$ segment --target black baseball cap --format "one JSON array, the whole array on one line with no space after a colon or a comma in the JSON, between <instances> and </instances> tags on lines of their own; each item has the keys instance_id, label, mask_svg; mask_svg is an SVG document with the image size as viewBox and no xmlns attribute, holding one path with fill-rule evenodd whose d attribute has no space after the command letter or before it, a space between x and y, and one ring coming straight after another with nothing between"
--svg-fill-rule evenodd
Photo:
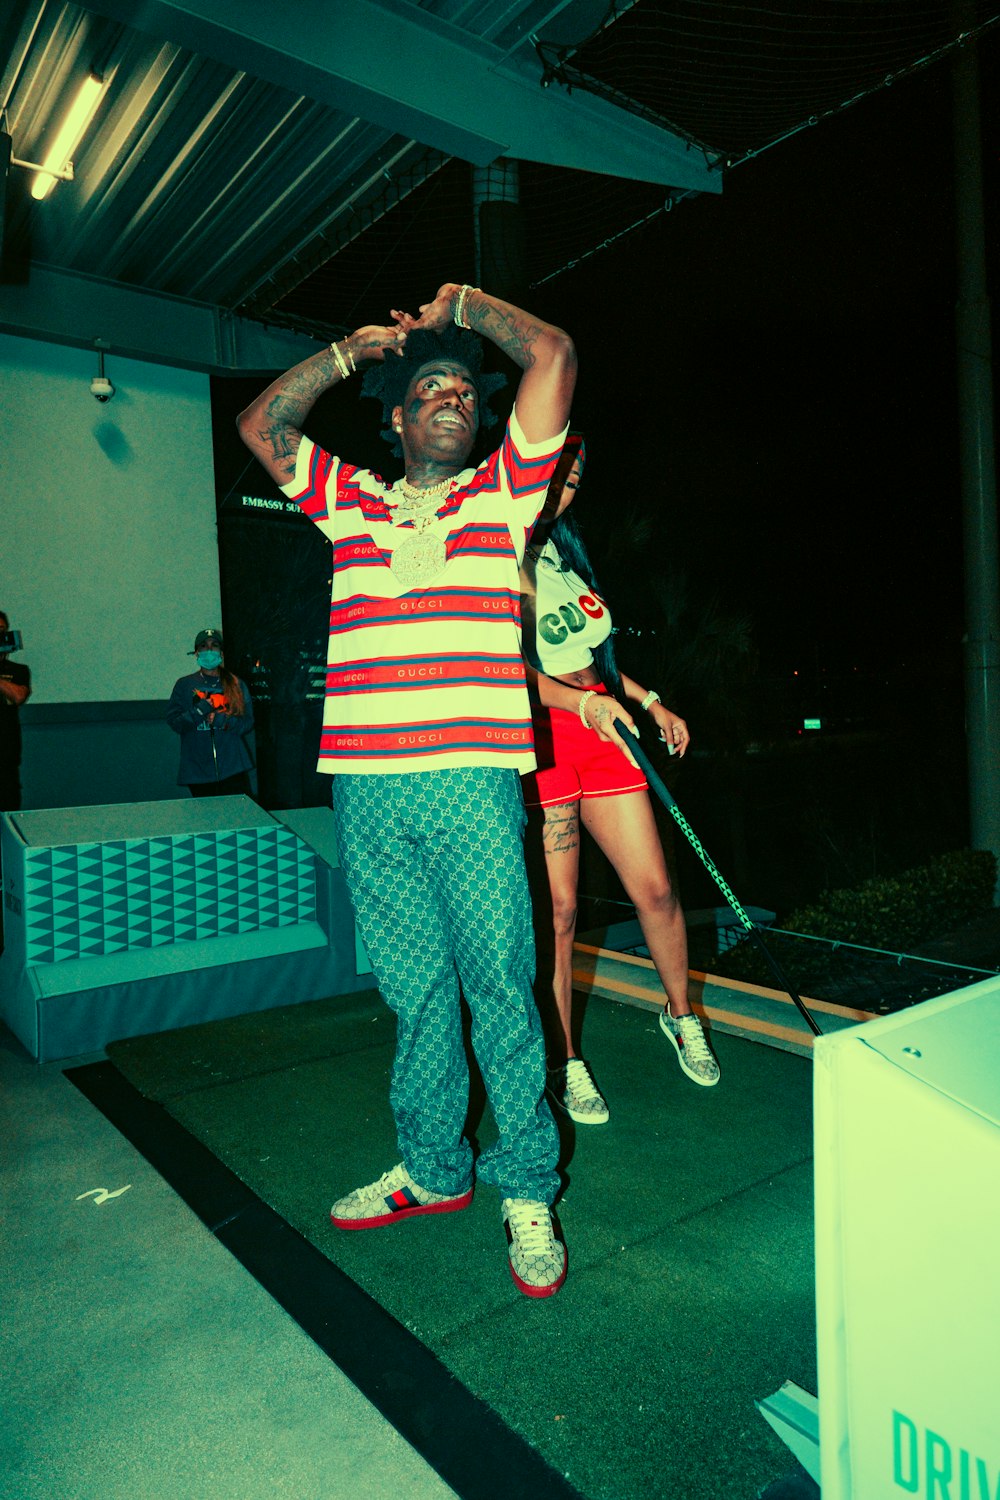
<instances>
[{"instance_id":1,"label":"black baseball cap","mask_svg":"<svg viewBox=\"0 0 1000 1500\"><path fill-rule=\"evenodd\" d=\"M211 644L221 651L225 649L221 631L210 628L198 632L195 639L193 651L187 654L195 654L202 648Z\"/></svg>"}]
</instances>

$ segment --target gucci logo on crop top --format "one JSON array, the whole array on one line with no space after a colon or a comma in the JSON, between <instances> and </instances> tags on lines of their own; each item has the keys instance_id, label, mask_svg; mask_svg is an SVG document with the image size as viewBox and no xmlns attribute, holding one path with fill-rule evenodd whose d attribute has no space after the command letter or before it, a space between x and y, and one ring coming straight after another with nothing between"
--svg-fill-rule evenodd
<instances>
[{"instance_id":1,"label":"gucci logo on crop top","mask_svg":"<svg viewBox=\"0 0 1000 1500\"><path fill-rule=\"evenodd\" d=\"M547 643L555 645L565 641L570 634L577 634L586 628L587 621L586 615L593 619L600 619L605 613L604 605L591 594L580 595L579 606L569 603L561 605L558 611L547 613L539 618L536 625L537 633Z\"/></svg>"}]
</instances>

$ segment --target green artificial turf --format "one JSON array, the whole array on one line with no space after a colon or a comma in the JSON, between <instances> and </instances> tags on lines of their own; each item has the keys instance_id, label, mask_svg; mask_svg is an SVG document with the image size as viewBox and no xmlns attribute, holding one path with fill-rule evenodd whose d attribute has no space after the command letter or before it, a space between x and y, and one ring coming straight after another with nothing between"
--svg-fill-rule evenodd
<instances>
[{"instance_id":1,"label":"green artificial turf","mask_svg":"<svg viewBox=\"0 0 1000 1500\"><path fill-rule=\"evenodd\" d=\"M792 1467L792 1459L753 1405L789 1378L815 1392L812 1226L811 1061L725 1035L713 1039L724 1077L718 1088L702 1089L684 1078L650 1011L593 999L583 1025L587 1054L612 1111L609 1125L588 1128L561 1121L565 1188L557 1208L569 1251L569 1275L558 1297L541 1301L522 1297L510 1278L496 1192L484 1187L464 1213L410 1220L370 1232L338 1232L328 1221L329 1204L344 1192L376 1177L398 1160L387 1100L394 1022L375 994L365 994L289 1007L114 1044L108 1056L139 1090L158 1101L281 1215L428 1346L463 1383L489 1404L591 1500L752 1498ZM470 1128L482 1146L492 1138L492 1122L477 1089Z\"/></svg>"}]
</instances>

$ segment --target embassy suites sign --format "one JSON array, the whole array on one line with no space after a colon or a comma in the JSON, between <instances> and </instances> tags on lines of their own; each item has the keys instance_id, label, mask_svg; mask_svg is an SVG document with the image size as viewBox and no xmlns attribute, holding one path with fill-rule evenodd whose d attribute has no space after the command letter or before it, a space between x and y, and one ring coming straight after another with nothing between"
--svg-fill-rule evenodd
<instances>
[{"instance_id":1,"label":"embassy suites sign","mask_svg":"<svg viewBox=\"0 0 1000 1500\"><path fill-rule=\"evenodd\" d=\"M297 503L284 498L264 497L241 494L238 498L238 505L241 512L247 512L266 517L291 517L306 519Z\"/></svg>"}]
</instances>

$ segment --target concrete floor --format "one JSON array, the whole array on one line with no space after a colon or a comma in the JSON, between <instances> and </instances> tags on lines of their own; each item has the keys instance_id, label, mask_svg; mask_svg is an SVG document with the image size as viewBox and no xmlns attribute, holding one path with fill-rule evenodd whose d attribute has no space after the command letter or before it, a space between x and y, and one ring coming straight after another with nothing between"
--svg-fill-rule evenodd
<instances>
[{"instance_id":1,"label":"concrete floor","mask_svg":"<svg viewBox=\"0 0 1000 1500\"><path fill-rule=\"evenodd\" d=\"M442 1500L454 1494L118 1132L63 1075L68 1061L38 1067L6 1029L0 1027L0 1199L3 1204L3 1367L6 1387L0 1437L0 1497L5 1500L353 1500Z\"/></svg>"}]
</instances>

